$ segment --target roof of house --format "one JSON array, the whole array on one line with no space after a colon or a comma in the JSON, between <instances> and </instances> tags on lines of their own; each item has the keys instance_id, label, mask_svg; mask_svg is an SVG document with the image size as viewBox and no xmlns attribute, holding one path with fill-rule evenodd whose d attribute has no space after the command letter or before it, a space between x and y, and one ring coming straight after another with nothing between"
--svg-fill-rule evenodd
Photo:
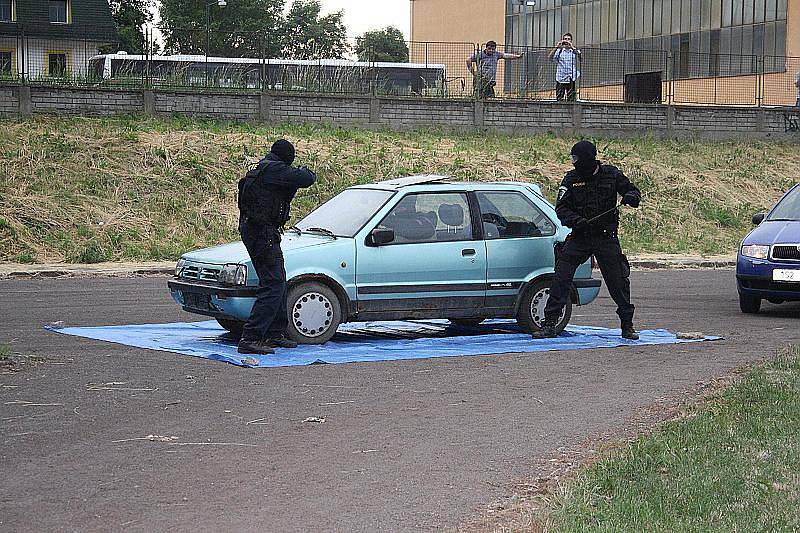
<instances>
[{"instance_id":1,"label":"roof of house","mask_svg":"<svg viewBox=\"0 0 800 533\"><path fill-rule=\"evenodd\" d=\"M67 24L50 23L49 18L49 0L16 0L16 22L0 22L0 35L22 35L34 37L59 39L61 38L109 42L118 40L116 26L107 0L69 0L71 5L71 23Z\"/></svg>"}]
</instances>

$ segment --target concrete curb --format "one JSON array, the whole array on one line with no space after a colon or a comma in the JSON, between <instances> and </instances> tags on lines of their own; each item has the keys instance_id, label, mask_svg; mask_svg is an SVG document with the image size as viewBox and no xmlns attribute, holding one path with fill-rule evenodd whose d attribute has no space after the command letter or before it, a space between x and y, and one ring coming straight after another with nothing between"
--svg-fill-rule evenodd
<instances>
[{"instance_id":1,"label":"concrete curb","mask_svg":"<svg viewBox=\"0 0 800 533\"><path fill-rule=\"evenodd\" d=\"M119 277L170 276L174 271L174 262L149 262L145 263L111 263L89 264L41 264L35 265L4 263L0 263L0 279L19 278L23 279L38 278L81 277ZM628 258L632 269L723 269L736 267L736 257L720 256L711 257L677 256L635 256Z\"/></svg>"}]
</instances>

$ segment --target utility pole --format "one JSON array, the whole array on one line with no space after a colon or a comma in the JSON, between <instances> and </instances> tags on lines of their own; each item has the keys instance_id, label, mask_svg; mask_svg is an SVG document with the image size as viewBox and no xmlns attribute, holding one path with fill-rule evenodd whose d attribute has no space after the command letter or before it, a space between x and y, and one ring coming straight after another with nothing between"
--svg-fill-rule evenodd
<instances>
[{"instance_id":1,"label":"utility pole","mask_svg":"<svg viewBox=\"0 0 800 533\"><path fill-rule=\"evenodd\" d=\"M529 7L533 7L537 4L535 0L514 0L515 4L521 6L523 15L523 51L524 55L523 68L523 73L521 77L521 82L524 88L524 92L527 97L528 90L528 64L529 58L528 54L529 38L528 21L529 23Z\"/></svg>"}]
</instances>

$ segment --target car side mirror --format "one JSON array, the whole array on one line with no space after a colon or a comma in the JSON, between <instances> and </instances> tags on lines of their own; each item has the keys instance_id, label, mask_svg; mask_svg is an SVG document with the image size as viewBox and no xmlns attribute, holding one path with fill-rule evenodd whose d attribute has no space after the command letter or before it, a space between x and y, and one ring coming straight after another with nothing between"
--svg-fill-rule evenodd
<instances>
[{"instance_id":1,"label":"car side mirror","mask_svg":"<svg viewBox=\"0 0 800 533\"><path fill-rule=\"evenodd\" d=\"M391 243L395 238L395 234L394 230L386 228L376 228L369 233L368 240L368 244L374 246L379 246L385 244Z\"/></svg>"},{"instance_id":2,"label":"car side mirror","mask_svg":"<svg viewBox=\"0 0 800 533\"><path fill-rule=\"evenodd\" d=\"M753 215L752 220L753 225L760 225L763 221L765 217L765 213L757 213Z\"/></svg>"}]
</instances>

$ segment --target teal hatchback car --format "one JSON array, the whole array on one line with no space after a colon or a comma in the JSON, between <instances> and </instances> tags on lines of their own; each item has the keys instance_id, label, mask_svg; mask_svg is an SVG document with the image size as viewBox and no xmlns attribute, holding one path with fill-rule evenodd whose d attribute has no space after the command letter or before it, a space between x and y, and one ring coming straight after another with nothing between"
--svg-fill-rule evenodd
<instances>
[{"instance_id":1,"label":"teal hatchback car","mask_svg":"<svg viewBox=\"0 0 800 533\"><path fill-rule=\"evenodd\" d=\"M448 319L457 325L476 325L485 319L514 317L530 333L540 328L554 268L554 244L565 239L570 230L560 225L554 210L536 185L511 182L451 182L446 177L429 175L404 178L347 188L284 232L282 244L288 281L289 336L300 343L321 344L333 337L340 323L353 321L417 319ZM175 277L168 282L173 299L188 312L213 317L228 331L239 333L253 306L258 280L244 245L240 242L185 253L176 265ZM597 297L602 282L593 278L589 261L577 269L571 303L585 306ZM570 320L572 304L566 306L557 327L560 332Z\"/></svg>"}]
</instances>

